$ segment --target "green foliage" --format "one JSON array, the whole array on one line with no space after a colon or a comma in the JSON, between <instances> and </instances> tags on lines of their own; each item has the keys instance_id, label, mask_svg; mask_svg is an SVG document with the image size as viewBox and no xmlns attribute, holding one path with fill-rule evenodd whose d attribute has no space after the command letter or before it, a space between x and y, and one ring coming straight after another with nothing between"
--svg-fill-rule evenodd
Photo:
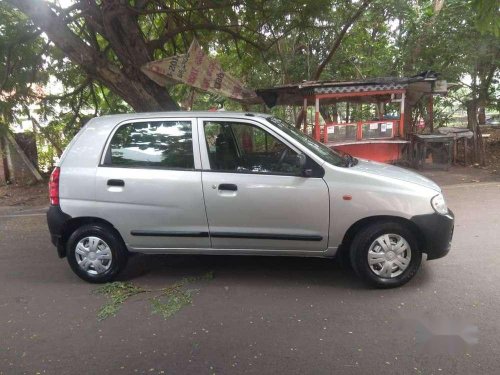
<instances>
[{"instance_id":1,"label":"green foliage","mask_svg":"<svg viewBox=\"0 0 500 375\"><path fill-rule=\"evenodd\" d=\"M79 4L64 10L52 2L51 6L65 21L69 29L88 46L94 48L115 69L126 72L127 76L142 84L134 75L140 64L134 61L148 61L186 52L194 37L198 40L206 52L217 58L226 70L252 88L266 87L311 79L318 67L329 53L342 28L360 5L360 1L326 0L248 0L240 2L194 2L190 0L177 0L166 2L139 2L131 0L121 10L130 14L129 21L140 30L141 40L150 49L149 56L125 55L122 44L88 20L88 14L94 10L104 12L104 2L96 2L96 7L83 10ZM442 78L452 82L464 81L465 95L460 98L459 106L468 100L480 100L483 105L493 109L499 108L500 22L498 2L494 0L426 0L420 1L374 0L363 14L350 28L323 73L321 79L346 80L377 76L410 76L426 70L440 72ZM9 4L17 1L0 2L0 91L11 93L0 101L0 124L23 120L30 114L47 126L47 133L57 136L61 147L93 116L130 111L132 107L108 85L94 75L89 74L89 67L76 64L35 27L28 17ZM198 110L223 107L228 110L244 110L269 111L261 106L248 107L216 95L199 91L183 85L174 85L164 90L183 108ZM291 109L277 108L271 111L290 120L296 115ZM128 27L118 34L132 41L134 27ZM47 163L54 151L50 141L42 158Z\"/></svg>"},{"instance_id":2,"label":"green foliage","mask_svg":"<svg viewBox=\"0 0 500 375\"><path fill-rule=\"evenodd\" d=\"M112 316L115 316L120 309L123 303L132 297L142 293L152 294L153 296L149 298L153 313L158 314L167 319L179 311L184 307L192 303L192 296L193 290L185 290L184 287L189 284L199 281L213 280L214 275L212 270L202 275L187 277L172 285L164 288L152 290L153 289L145 289L128 282L114 282L102 285L94 291L97 294L102 295L107 297L107 301L99 310L97 314L98 320L103 320Z\"/></svg>"},{"instance_id":3,"label":"green foliage","mask_svg":"<svg viewBox=\"0 0 500 375\"><path fill-rule=\"evenodd\" d=\"M128 282L114 282L103 285L95 291L98 294L108 297L108 301L101 307L97 314L98 320L103 320L111 316L115 316L125 301L135 295L146 292L143 288L134 285Z\"/></svg>"},{"instance_id":4,"label":"green foliage","mask_svg":"<svg viewBox=\"0 0 500 375\"><path fill-rule=\"evenodd\" d=\"M192 294L195 290L186 290L182 289L185 285L199 281L212 280L214 276L213 271L210 271L200 276L194 276L183 278L180 282L169 287L160 289L158 295L150 299L153 313L161 315L162 317L166 319L170 317L186 306L192 304Z\"/></svg>"},{"instance_id":5,"label":"green foliage","mask_svg":"<svg viewBox=\"0 0 500 375\"><path fill-rule=\"evenodd\" d=\"M187 289L187 291L175 289L167 295L163 295L159 297L156 297L151 300L152 309L153 313L161 315L165 319L169 318L180 310L184 307L192 303L192 291Z\"/></svg>"},{"instance_id":6,"label":"green foliage","mask_svg":"<svg viewBox=\"0 0 500 375\"><path fill-rule=\"evenodd\" d=\"M472 6L476 13L476 26L481 33L489 33L493 35L498 38L500 37L500 7L497 0L472 0Z\"/></svg>"}]
</instances>

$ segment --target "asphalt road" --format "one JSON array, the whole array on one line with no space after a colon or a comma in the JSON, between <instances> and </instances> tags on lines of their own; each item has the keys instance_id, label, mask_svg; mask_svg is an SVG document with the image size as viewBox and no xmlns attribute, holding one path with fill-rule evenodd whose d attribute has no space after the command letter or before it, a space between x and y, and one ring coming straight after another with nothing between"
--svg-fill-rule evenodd
<instances>
[{"instance_id":1,"label":"asphalt road","mask_svg":"<svg viewBox=\"0 0 500 375\"><path fill-rule=\"evenodd\" d=\"M453 248L446 258L424 263L418 275L405 287L389 290L368 289L350 273L331 260L292 258L183 256L139 256L132 258L122 279L146 288L158 289L171 285L188 276L197 276L213 270L214 279L193 281L187 287L193 290L193 303L167 319L152 312L148 293L140 294L125 302L116 315L99 322L96 314L107 299L92 292L97 288L80 280L70 270L65 260L59 260L51 243L41 209L20 211L16 208L0 208L0 374L75 374L136 374L240 374L499 374L500 367L500 183L445 187L449 205L457 216Z\"/></svg>"}]
</instances>

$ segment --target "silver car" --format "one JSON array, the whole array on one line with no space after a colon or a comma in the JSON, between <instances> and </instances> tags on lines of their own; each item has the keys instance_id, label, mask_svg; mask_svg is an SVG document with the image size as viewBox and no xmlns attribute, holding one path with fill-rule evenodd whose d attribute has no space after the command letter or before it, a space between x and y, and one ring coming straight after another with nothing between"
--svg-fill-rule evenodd
<instances>
[{"instance_id":1,"label":"silver car","mask_svg":"<svg viewBox=\"0 0 500 375\"><path fill-rule=\"evenodd\" d=\"M165 254L214 254L324 257L348 259L357 274L365 281L378 287L400 286L410 280L418 270L424 252L428 261L448 254L454 225L454 217L437 185L421 175L390 165L340 155L277 118L265 114L217 112L171 112L126 114L94 118L83 127L66 149L49 182L51 204L47 216L51 237L60 257L67 257L70 266L79 277L90 282L109 282L124 268L130 253Z\"/></svg>"}]
</instances>

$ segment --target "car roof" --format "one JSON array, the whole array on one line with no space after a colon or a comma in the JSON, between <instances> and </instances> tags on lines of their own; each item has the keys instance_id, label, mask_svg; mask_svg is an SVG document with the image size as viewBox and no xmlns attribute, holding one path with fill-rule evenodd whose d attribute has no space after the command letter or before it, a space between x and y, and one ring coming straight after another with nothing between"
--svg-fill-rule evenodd
<instances>
[{"instance_id":1,"label":"car roof","mask_svg":"<svg viewBox=\"0 0 500 375\"><path fill-rule=\"evenodd\" d=\"M213 111L166 111L164 112L150 112L128 113L95 117L86 123L86 129L97 129L103 134L112 131L118 123L126 122L163 118L195 118L199 117L220 118L259 118L264 119L271 116L268 114L245 112Z\"/></svg>"},{"instance_id":2,"label":"car roof","mask_svg":"<svg viewBox=\"0 0 500 375\"><path fill-rule=\"evenodd\" d=\"M120 121L135 119L140 119L160 117L212 117L216 118L239 117L257 117L266 118L272 116L269 114L250 112L214 111L166 111L162 112L140 112L108 115L97 117L97 119L111 119L119 122Z\"/></svg>"}]
</instances>

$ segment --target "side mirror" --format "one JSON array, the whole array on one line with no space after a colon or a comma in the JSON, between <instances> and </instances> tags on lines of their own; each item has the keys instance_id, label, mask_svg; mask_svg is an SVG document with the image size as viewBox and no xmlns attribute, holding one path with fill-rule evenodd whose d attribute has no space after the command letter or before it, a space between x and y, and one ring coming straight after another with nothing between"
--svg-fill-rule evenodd
<instances>
[{"instance_id":1,"label":"side mirror","mask_svg":"<svg viewBox=\"0 0 500 375\"><path fill-rule=\"evenodd\" d=\"M304 177L311 177L313 174L313 170L309 168L306 169L305 167L307 160L307 159L306 155L302 154L297 154L296 161L296 166L301 169L301 175Z\"/></svg>"},{"instance_id":2,"label":"side mirror","mask_svg":"<svg viewBox=\"0 0 500 375\"><path fill-rule=\"evenodd\" d=\"M312 177L313 175L313 170L311 169L303 169L302 172L302 176L305 177Z\"/></svg>"}]
</instances>

